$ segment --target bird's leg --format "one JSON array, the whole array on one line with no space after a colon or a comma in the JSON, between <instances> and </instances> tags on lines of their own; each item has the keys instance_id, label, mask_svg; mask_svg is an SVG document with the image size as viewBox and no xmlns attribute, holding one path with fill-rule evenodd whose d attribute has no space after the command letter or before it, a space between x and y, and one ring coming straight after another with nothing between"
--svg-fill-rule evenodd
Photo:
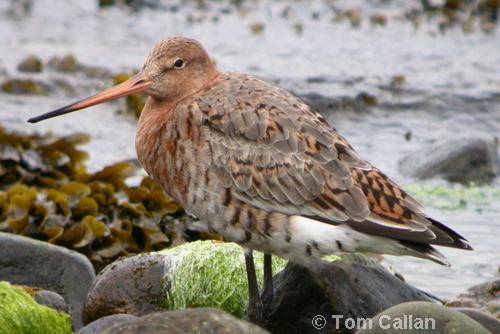
<instances>
[{"instance_id":1,"label":"bird's leg","mask_svg":"<svg viewBox=\"0 0 500 334\"><path fill-rule=\"evenodd\" d=\"M264 278L263 288L261 296L262 301L264 305L270 305L273 300L273 283L272 260L272 254L264 254L264 270L263 274Z\"/></svg>"},{"instance_id":2,"label":"bird's leg","mask_svg":"<svg viewBox=\"0 0 500 334\"><path fill-rule=\"evenodd\" d=\"M253 257L253 251L250 249L245 249L245 259L247 275L249 292L248 318L251 322L259 324L262 319L262 313L263 307L261 297L259 293L258 283L256 275L255 267Z\"/></svg>"}]
</instances>

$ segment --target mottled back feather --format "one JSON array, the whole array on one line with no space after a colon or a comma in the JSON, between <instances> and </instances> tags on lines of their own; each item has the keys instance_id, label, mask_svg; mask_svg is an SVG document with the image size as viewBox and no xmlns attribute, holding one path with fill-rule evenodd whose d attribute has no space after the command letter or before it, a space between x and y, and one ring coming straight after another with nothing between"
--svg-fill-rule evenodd
<instances>
[{"instance_id":1,"label":"mottled back feather","mask_svg":"<svg viewBox=\"0 0 500 334\"><path fill-rule=\"evenodd\" d=\"M376 168L361 158L343 137L320 115L295 96L271 84L248 75L232 73L221 74L218 83L193 96L191 107L202 113L201 124L210 145L212 156L211 167L222 183L227 188L240 200L265 210L287 214L314 217L331 224L347 223L357 230L408 241L456 246L461 237L449 229L444 230L425 215L417 201Z\"/></svg>"}]
</instances>

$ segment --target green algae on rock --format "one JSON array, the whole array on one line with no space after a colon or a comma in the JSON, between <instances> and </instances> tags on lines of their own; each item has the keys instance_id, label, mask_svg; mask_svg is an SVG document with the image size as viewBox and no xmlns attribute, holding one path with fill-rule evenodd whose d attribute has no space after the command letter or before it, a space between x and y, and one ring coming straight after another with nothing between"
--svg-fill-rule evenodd
<instances>
[{"instance_id":1,"label":"green algae on rock","mask_svg":"<svg viewBox=\"0 0 500 334\"><path fill-rule=\"evenodd\" d=\"M19 287L13 286L6 282L0 282L0 328L3 333L12 333L41 334L50 333L57 334L72 333L71 320L69 315L55 310L43 305L39 305L26 291Z\"/></svg>"},{"instance_id":2,"label":"green algae on rock","mask_svg":"<svg viewBox=\"0 0 500 334\"><path fill-rule=\"evenodd\" d=\"M37 56L33 55L29 55L23 60L19 63L18 67L18 71L23 72L42 72L43 68L43 64L41 60Z\"/></svg>"},{"instance_id":3,"label":"green algae on rock","mask_svg":"<svg viewBox=\"0 0 500 334\"><path fill-rule=\"evenodd\" d=\"M243 249L235 243L228 243L209 241L197 241L183 244L165 251L169 263L168 267L170 272L166 275L171 284L165 304L166 308L172 310L194 307L216 307L224 310L240 318L244 315L248 301L248 287ZM263 253L254 252L255 267L259 284L262 284L263 272ZM280 271L286 266L286 260L273 256L273 273Z\"/></svg>"},{"instance_id":4,"label":"green algae on rock","mask_svg":"<svg viewBox=\"0 0 500 334\"><path fill-rule=\"evenodd\" d=\"M49 93L50 88L46 84L42 82L37 80L30 79L12 78L14 79L7 79L1 83L1 88L4 93L24 95L45 95Z\"/></svg>"},{"instance_id":5,"label":"green algae on rock","mask_svg":"<svg viewBox=\"0 0 500 334\"><path fill-rule=\"evenodd\" d=\"M67 73L73 73L79 70L80 69L80 65L77 60L75 56L72 54L67 54L61 58L57 57L53 57L49 60L48 65L51 68L55 70Z\"/></svg>"},{"instance_id":6,"label":"green algae on rock","mask_svg":"<svg viewBox=\"0 0 500 334\"><path fill-rule=\"evenodd\" d=\"M409 184L404 187L406 191L417 198L423 204L427 206L433 206L441 209L456 210L462 209L468 206L484 207L500 200L500 190L498 187L490 186L478 186L473 184L468 186L460 185L433 185Z\"/></svg>"}]
</instances>

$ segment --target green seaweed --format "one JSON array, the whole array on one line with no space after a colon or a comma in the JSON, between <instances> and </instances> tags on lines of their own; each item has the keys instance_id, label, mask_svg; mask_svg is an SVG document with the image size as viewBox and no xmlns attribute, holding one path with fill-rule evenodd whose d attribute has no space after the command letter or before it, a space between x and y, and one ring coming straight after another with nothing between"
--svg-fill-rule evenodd
<instances>
[{"instance_id":1,"label":"green seaweed","mask_svg":"<svg viewBox=\"0 0 500 334\"><path fill-rule=\"evenodd\" d=\"M248 301L248 289L243 248L233 243L226 243L211 241L197 241L180 245L164 252L170 255L171 263L171 285L165 307L171 310L193 307L215 307L220 308L240 318L244 315ZM263 254L259 252L254 252L255 267L259 283L262 284L263 276ZM274 256L273 261L273 273L277 273L285 267L286 260Z\"/></svg>"},{"instance_id":2,"label":"green seaweed","mask_svg":"<svg viewBox=\"0 0 500 334\"><path fill-rule=\"evenodd\" d=\"M1 83L1 88L4 93L14 94L35 95L45 95L49 93L49 89L46 84L40 81L31 79L13 78L15 79L7 79Z\"/></svg>"},{"instance_id":3,"label":"green seaweed","mask_svg":"<svg viewBox=\"0 0 500 334\"><path fill-rule=\"evenodd\" d=\"M0 330L2 333L35 334L43 334L48 333L55 334L72 333L71 319L69 315L63 312L59 312L46 306L38 304L26 291L19 287L13 286L7 282L0 282Z\"/></svg>"},{"instance_id":4,"label":"green seaweed","mask_svg":"<svg viewBox=\"0 0 500 334\"><path fill-rule=\"evenodd\" d=\"M484 185L480 186L472 184L467 186L465 185L433 185L409 184L404 187L406 191L412 195L424 205L436 207L441 209L452 210L459 210L470 206L477 207L486 207L500 200L500 188L498 187Z\"/></svg>"}]
</instances>

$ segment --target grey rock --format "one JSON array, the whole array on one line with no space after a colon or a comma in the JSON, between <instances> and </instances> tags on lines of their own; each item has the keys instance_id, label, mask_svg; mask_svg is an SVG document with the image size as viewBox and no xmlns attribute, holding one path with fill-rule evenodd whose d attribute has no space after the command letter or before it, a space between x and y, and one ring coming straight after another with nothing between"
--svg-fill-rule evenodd
<instances>
[{"instance_id":1,"label":"grey rock","mask_svg":"<svg viewBox=\"0 0 500 334\"><path fill-rule=\"evenodd\" d=\"M418 334L460 334L464 333L471 334L487 334L490 332L474 320L463 314L454 310L435 303L423 302L409 302L394 306L382 312L371 320L371 329L367 327L356 332L356 334L397 334L401 333Z\"/></svg>"},{"instance_id":2,"label":"grey rock","mask_svg":"<svg viewBox=\"0 0 500 334\"><path fill-rule=\"evenodd\" d=\"M31 286L54 291L63 296L69 306L74 328L79 329L82 325L81 315L85 298L95 277L95 273L91 263L86 257L76 252L44 242L21 236L5 233L0 233L0 279L16 284Z\"/></svg>"},{"instance_id":3,"label":"grey rock","mask_svg":"<svg viewBox=\"0 0 500 334\"><path fill-rule=\"evenodd\" d=\"M86 324L105 316L113 314L122 313L130 314L140 316L150 313L163 310L159 305L164 302L167 291L164 282L161 280L164 275L164 256L160 254L142 254L128 257L116 261L104 268L97 277L88 294L83 315L85 325Z\"/></svg>"},{"instance_id":4,"label":"grey rock","mask_svg":"<svg viewBox=\"0 0 500 334\"><path fill-rule=\"evenodd\" d=\"M470 287L467 291L458 295L446 303L446 306L462 308L474 308L491 315L495 318L500 318L500 278L496 278L491 281Z\"/></svg>"},{"instance_id":5,"label":"grey rock","mask_svg":"<svg viewBox=\"0 0 500 334\"><path fill-rule=\"evenodd\" d=\"M492 333L500 333L500 321L492 316L478 310L471 308L455 308L455 310L460 312L464 314L473 319L487 329Z\"/></svg>"},{"instance_id":6,"label":"grey rock","mask_svg":"<svg viewBox=\"0 0 500 334\"><path fill-rule=\"evenodd\" d=\"M351 333L355 332L343 325L337 330L331 315L341 315L345 318L370 318L390 307L408 301L429 301L430 299L425 293L414 288L405 283L372 261L349 261L345 260L332 262L317 261L312 263L308 269L291 263L281 272L274 277L274 299L272 303L265 306L269 311L269 316L265 319L263 327L274 333ZM318 315L325 317L326 321L325 327L319 330L314 328L311 323L313 318Z\"/></svg>"},{"instance_id":7,"label":"grey rock","mask_svg":"<svg viewBox=\"0 0 500 334\"><path fill-rule=\"evenodd\" d=\"M327 115L333 111L342 110L364 110L366 106L371 104L365 102L364 98L371 97L370 95L365 95L361 94L355 97L346 96L336 97L330 97L315 93L300 94L296 94L302 99L316 111L324 115Z\"/></svg>"},{"instance_id":8,"label":"grey rock","mask_svg":"<svg viewBox=\"0 0 500 334\"><path fill-rule=\"evenodd\" d=\"M467 183L471 181L479 183L486 183L490 181L498 174L499 170L500 160L498 152L498 139L486 137L480 134L473 136L469 136L459 137L434 143L409 154L400 159L399 164L400 171L405 175L415 177L421 179L429 179L437 176L441 176L450 181L455 182Z\"/></svg>"},{"instance_id":9,"label":"grey rock","mask_svg":"<svg viewBox=\"0 0 500 334\"><path fill-rule=\"evenodd\" d=\"M35 293L33 297L37 303L48 306L56 310L64 312L69 313L70 309L63 297L57 293L49 290L40 290Z\"/></svg>"},{"instance_id":10,"label":"grey rock","mask_svg":"<svg viewBox=\"0 0 500 334\"><path fill-rule=\"evenodd\" d=\"M164 333L173 334L196 333L230 334L234 333L243 334L265 334L269 332L255 325L237 318L221 310L212 308L196 308L194 309L160 312L149 314L135 320L115 325L102 332L102 334L133 334L137 333L144 334L159 334Z\"/></svg>"},{"instance_id":11,"label":"grey rock","mask_svg":"<svg viewBox=\"0 0 500 334\"><path fill-rule=\"evenodd\" d=\"M101 333L107 329L117 324L121 324L135 320L137 317L132 315L126 314L115 314L106 316L90 323L79 330L77 334L97 334Z\"/></svg>"}]
</instances>

